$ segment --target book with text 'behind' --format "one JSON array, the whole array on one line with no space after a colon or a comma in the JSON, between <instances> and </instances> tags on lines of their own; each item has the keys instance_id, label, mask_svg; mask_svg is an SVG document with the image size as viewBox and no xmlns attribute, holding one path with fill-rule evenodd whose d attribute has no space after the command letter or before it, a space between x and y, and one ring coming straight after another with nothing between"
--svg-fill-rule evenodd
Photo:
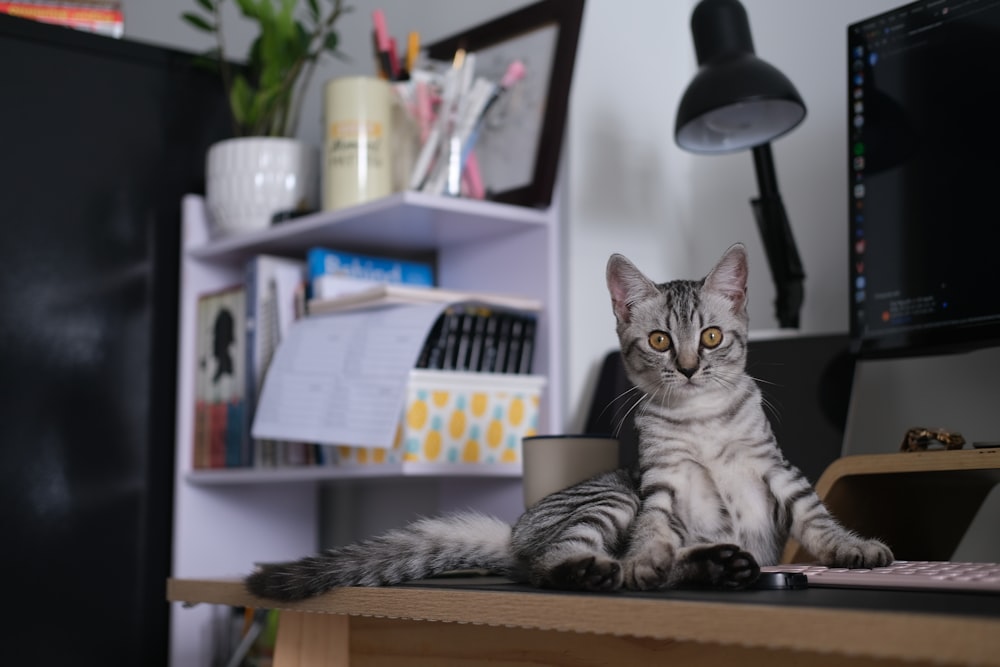
<instances>
[{"instance_id":1,"label":"book with text 'behind'","mask_svg":"<svg viewBox=\"0 0 1000 667\"><path fill-rule=\"evenodd\" d=\"M197 353L194 449L192 463L194 468L220 468L238 465L249 437L249 423L247 419L245 395L246 291L242 284L200 296L198 302L196 344Z\"/></svg>"},{"instance_id":2,"label":"book with text 'behind'","mask_svg":"<svg viewBox=\"0 0 1000 667\"><path fill-rule=\"evenodd\" d=\"M362 254L329 248L315 247L307 252L308 277L311 299L326 299L377 284L387 283L429 287L434 285L434 268L431 262L418 261Z\"/></svg>"}]
</instances>

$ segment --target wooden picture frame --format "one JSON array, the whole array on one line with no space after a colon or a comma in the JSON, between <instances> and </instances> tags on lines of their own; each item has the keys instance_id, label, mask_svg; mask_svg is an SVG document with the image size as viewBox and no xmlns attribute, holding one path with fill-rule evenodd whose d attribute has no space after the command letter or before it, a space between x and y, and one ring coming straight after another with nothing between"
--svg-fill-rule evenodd
<instances>
[{"instance_id":1,"label":"wooden picture frame","mask_svg":"<svg viewBox=\"0 0 1000 667\"><path fill-rule=\"evenodd\" d=\"M585 0L543 0L429 45L426 54L432 60L451 61L459 48L476 55L476 74L500 82L507 66L517 58L526 66L525 76L502 98L477 139L476 149L488 200L546 209L551 204L563 142L571 83Z\"/></svg>"}]
</instances>

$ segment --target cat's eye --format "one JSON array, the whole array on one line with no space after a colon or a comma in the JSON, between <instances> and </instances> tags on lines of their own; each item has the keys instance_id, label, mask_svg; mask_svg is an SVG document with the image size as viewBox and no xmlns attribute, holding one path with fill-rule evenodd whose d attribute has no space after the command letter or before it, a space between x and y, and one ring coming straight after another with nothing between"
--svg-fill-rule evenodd
<instances>
[{"instance_id":1,"label":"cat's eye","mask_svg":"<svg viewBox=\"0 0 1000 667\"><path fill-rule=\"evenodd\" d=\"M702 332L701 337L701 343L703 347L710 349L717 347L723 341L723 332L717 327L709 327Z\"/></svg>"},{"instance_id":2,"label":"cat's eye","mask_svg":"<svg viewBox=\"0 0 1000 667\"><path fill-rule=\"evenodd\" d=\"M668 350L671 345L671 341L669 335L662 331L654 331L649 336L648 340L649 344L654 350L662 352Z\"/></svg>"}]
</instances>

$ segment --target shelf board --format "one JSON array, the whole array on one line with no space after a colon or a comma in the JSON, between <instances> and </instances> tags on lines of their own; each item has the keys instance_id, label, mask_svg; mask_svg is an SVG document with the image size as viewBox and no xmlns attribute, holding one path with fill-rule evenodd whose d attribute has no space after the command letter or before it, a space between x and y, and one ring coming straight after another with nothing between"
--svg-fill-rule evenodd
<instances>
[{"instance_id":1,"label":"shelf board","mask_svg":"<svg viewBox=\"0 0 1000 667\"><path fill-rule=\"evenodd\" d=\"M216 262L239 262L261 253L301 256L304 250L314 246L334 246L356 250L375 249L403 256L433 252L441 248L515 233L549 225L547 211L487 201L447 197L408 191L335 211L321 211L258 231L215 239L186 251L189 257Z\"/></svg>"},{"instance_id":2,"label":"shelf board","mask_svg":"<svg viewBox=\"0 0 1000 667\"><path fill-rule=\"evenodd\" d=\"M464 464L460 465L415 463L346 466L308 466L267 469L244 468L192 470L186 473L185 478L190 484L197 486L214 486L281 483L312 481L323 481L412 477L435 478L519 478L522 474L521 464Z\"/></svg>"}]
</instances>

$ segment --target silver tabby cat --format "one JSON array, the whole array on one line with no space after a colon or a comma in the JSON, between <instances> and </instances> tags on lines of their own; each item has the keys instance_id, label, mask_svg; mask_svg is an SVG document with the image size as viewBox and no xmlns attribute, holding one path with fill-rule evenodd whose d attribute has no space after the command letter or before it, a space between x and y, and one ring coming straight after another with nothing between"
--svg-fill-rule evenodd
<instances>
[{"instance_id":1,"label":"silver tabby cat","mask_svg":"<svg viewBox=\"0 0 1000 667\"><path fill-rule=\"evenodd\" d=\"M514 525L473 512L422 520L371 539L289 563L266 565L246 578L247 590L264 597L291 601L317 595L335 587L392 585L457 569L481 568L541 587L595 591L648 590L684 586L740 588L751 584L759 575L759 564L776 564L788 536L794 537L823 564L847 567L885 566L894 558L886 544L848 532L827 511L804 476L784 458L773 437L756 382L745 371L748 329L746 304L747 256L739 243L728 250L706 278L655 284L622 255L612 255L607 266L607 280L627 375L639 392L635 421L639 436L639 469L610 472L551 495L527 510Z\"/></svg>"}]
</instances>

